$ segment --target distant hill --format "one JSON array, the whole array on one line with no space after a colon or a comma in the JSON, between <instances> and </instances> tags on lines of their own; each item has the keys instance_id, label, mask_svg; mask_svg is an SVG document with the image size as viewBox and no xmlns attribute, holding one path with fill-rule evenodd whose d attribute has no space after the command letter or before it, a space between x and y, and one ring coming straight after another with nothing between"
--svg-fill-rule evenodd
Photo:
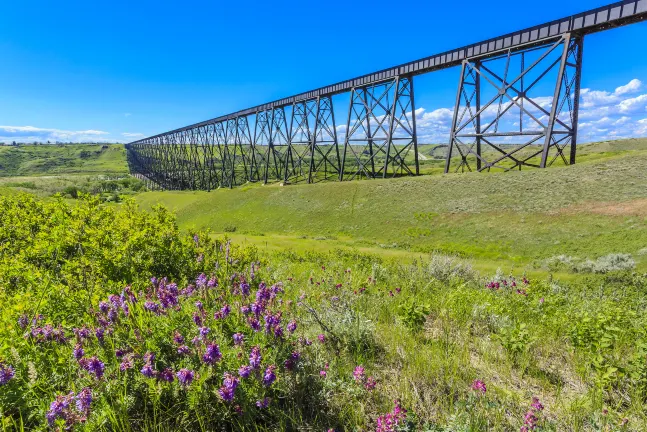
<instances>
[{"instance_id":1,"label":"distant hill","mask_svg":"<svg viewBox=\"0 0 647 432\"><path fill-rule=\"evenodd\" d=\"M126 174L128 170L124 146L120 144L76 144L54 145L32 145L0 146L0 177L13 176L30 176L64 174Z\"/></svg>"}]
</instances>

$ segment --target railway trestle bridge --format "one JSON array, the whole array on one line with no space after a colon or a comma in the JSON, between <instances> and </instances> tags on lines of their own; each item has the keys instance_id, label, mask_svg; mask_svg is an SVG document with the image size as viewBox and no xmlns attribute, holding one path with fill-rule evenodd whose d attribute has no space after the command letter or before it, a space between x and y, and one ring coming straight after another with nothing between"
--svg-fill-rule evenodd
<instances>
[{"instance_id":1,"label":"railway trestle bridge","mask_svg":"<svg viewBox=\"0 0 647 432\"><path fill-rule=\"evenodd\" d=\"M229 188L249 182L315 182L327 180L343 181L364 178L385 178L420 174L419 148L414 97L414 77L450 67L461 67L443 172L521 169L525 167L545 168L555 163L574 164L576 159L578 112L584 41L586 35L642 21L647 17L647 0L626 0L530 28L268 103L126 144L129 167L132 174L146 180L151 188L209 190L221 187ZM336 120L332 97L344 93L349 97L345 118Z\"/></svg>"}]
</instances>

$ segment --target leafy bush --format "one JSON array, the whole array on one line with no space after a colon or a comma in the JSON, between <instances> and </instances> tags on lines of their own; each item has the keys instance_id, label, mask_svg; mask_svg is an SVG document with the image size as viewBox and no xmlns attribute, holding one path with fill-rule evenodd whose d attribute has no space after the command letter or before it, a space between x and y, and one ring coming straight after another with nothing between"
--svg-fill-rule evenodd
<instances>
[{"instance_id":1,"label":"leafy bush","mask_svg":"<svg viewBox=\"0 0 647 432\"><path fill-rule=\"evenodd\" d=\"M629 270L635 268L636 263L630 254L624 254L611 254L600 257L596 261L588 260L575 266L574 270L581 273L606 273L614 271Z\"/></svg>"},{"instance_id":2,"label":"leafy bush","mask_svg":"<svg viewBox=\"0 0 647 432\"><path fill-rule=\"evenodd\" d=\"M398 311L400 317L402 321L407 327L413 331L420 331L423 327L430 312L430 305L418 303L415 299L410 299L404 302L399 306Z\"/></svg>"}]
</instances>

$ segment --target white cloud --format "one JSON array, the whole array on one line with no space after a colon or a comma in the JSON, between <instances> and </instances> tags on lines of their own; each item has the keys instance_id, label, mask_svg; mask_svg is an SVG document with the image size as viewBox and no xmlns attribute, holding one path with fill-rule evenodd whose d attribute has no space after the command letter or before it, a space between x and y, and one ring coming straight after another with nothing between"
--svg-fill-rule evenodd
<instances>
[{"instance_id":1,"label":"white cloud","mask_svg":"<svg viewBox=\"0 0 647 432\"><path fill-rule=\"evenodd\" d=\"M634 98L632 98L620 101L617 106L619 112L624 113L633 112L643 110L643 111L647 109L647 94L643 94Z\"/></svg>"},{"instance_id":2,"label":"white cloud","mask_svg":"<svg viewBox=\"0 0 647 432\"><path fill-rule=\"evenodd\" d=\"M127 117L131 116L133 114L129 113L124 113L124 116Z\"/></svg>"},{"instance_id":3,"label":"white cloud","mask_svg":"<svg viewBox=\"0 0 647 432\"><path fill-rule=\"evenodd\" d=\"M612 92L604 90L582 89L579 112L579 127L578 138L579 142L589 142L599 140L647 136L647 118L643 118L647 109L647 94L635 94L645 87L639 79L633 79L628 83L618 87ZM448 143L453 113L453 108L441 108L428 112L424 107L416 110L417 131L420 143ZM513 106L500 121L498 125L499 132L519 130L519 109ZM485 109L482 114L481 124L485 126L494 118L499 110L498 101ZM552 96L541 96L531 98L534 102L548 112L552 104ZM530 112L541 122L545 124L548 120L546 115L529 103L525 103L523 107ZM538 130L538 125L528 116L524 114L524 130ZM566 104L559 118L564 121L570 117ZM501 111L513 102L509 100L502 103ZM462 123L468 120L466 116Z\"/></svg>"},{"instance_id":4,"label":"white cloud","mask_svg":"<svg viewBox=\"0 0 647 432\"><path fill-rule=\"evenodd\" d=\"M124 135L122 136L129 138L134 138L142 137L146 136L142 133L131 133L125 132L121 134Z\"/></svg>"},{"instance_id":5,"label":"white cloud","mask_svg":"<svg viewBox=\"0 0 647 432\"><path fill-rule=\"evenodd\" d=\"M113 142L114 140L105 137L110 133L99 130L85 130L75 131L47 128L40 128L32 126L0 126L0 141L4 141L31 142L35 141L42 142L50 141L75 142Z\"/></svg>"},{"instance_id":6,"label":"white cloud","mask_svg":"<svg viewBox=\"0 0 647 432\"><path fill-rule=\"evenodd\" d=\"M642 87L642 83L641 81L637 79L633 79L627 84L623 86L617 87L614 93L617 95L623 95L629 93L633 93L641 89Z\"/></svg>"}]
</instances>

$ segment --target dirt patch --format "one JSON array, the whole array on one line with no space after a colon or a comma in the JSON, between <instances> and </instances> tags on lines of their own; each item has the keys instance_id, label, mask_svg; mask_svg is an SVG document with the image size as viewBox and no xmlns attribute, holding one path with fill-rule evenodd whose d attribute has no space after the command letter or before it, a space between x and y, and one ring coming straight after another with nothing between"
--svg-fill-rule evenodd
<instances>
[{"instance_id":1,"label":"dirt patch","mask_svg":"<svg viewBox=\"0 0 647 432\"><path fill-rule=\"evenodd\" d=\"M554 211L558 214L579 214L584 213L597 214L609 216L647 216L647 199L643 198L634 200L621 202L587 202L564 208Z\"/></svg>"}]
</instances>

